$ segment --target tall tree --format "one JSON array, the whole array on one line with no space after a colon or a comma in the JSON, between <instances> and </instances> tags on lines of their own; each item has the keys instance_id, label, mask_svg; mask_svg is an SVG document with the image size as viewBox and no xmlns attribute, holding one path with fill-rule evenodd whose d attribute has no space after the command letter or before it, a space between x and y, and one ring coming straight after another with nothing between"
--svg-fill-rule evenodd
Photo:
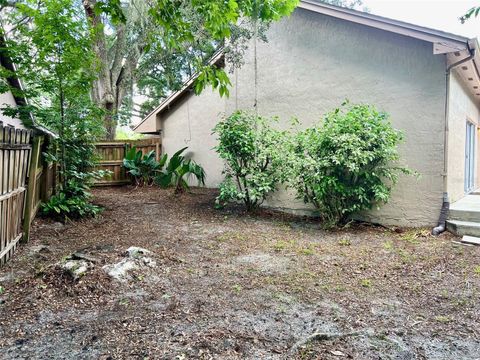
<instances>
[{"instance_id":1,"label":"tall tree","mask_svg":"<svg viewBox=\"0 0 480 360\"><path fill-rule=\"evenodd\" d=\"M150 59L150 64L161 57L170 58L173 70L179 70L187 63L190 71L200 73L197 91L201 91L208 85L218 88L221 95L228 94L229 79L224 71L208 65L208 58L204 55L211 53L211 49L222 45L233 33L240 19L257 19L263 22L273 21L291 13L299 0L231 0L227 1L217 0L154 0L150 1L130 0L124 5L123 12L125 16L123 21L102 15L96 0L83 0L83 6L91 27L95 32L94 50L100 62L98 80L94 83L93 96L94 101L105 110L105 124L107 131L107 138L112 139L115 134L115 129L119 114L119 110L126 100L131 100L132 89L142 71L138 65L143 56L147 58L150 51L153 55ZM162 72L171 75L171 71L164 67ZM177 86L179 77L171 85Z\"/></svg>"}]
</instances>

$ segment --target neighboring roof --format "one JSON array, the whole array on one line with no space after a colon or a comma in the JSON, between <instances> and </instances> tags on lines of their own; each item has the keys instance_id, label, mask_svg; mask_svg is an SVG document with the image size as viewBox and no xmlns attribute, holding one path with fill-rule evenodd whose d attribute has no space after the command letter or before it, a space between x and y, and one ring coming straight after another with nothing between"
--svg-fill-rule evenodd
<instances>
[{"instance_id":1,"label":"neighboring roof","mask_svg":"<svg viewBox=\"0 0 480 360\"><path fill-rule=\"evenodd\" d=\"M424 41L433 43L433 54L447 54L449 63L459 60L454 57L459 56L466 52L469 56L471 49L478 49L473 61L475 70L475 75L471 75L470 70L468 75L462 74L464 79L474 76L479 83L480 79L475 61L480 62L480 48L477 39L470 39L466 37L438 30L412 24L364 12L337 6L325 3L318 0L300 0L298 8L311 11L320 14L375 28ZM147 127L149 121L156 120L156 115L168 109L186 93L193 85L199 74L195 74L184 84L180 90L172 94L164 100L133 129L139 131L141 127ZM223 60L223 53L217 52L210 62L216 64L219 60ZM477 93L471 89L471 93ZM453 52L455 56L450 56Z\"/></svg>"},{"instance_id":2,"label":"neighboring roof","mask_svg":"<svg viewBox=\"0 0 480 360\"><path fill-rule=\"evenodd\" d=\"M160 105L153 110L138 124L133 128L134 131L138 129L143 124L153 118L155 118L156 114L160 113L164 110L169 108L173 105L175 101L188 91L192 89L195 81L198 77L200 73L194 73L188 80L184 82L181 88L177 91L173 93L161 102ZM224 56L223 49L219 49L212 57L208 64L211 65L221 65L224 60Z\"/></svg>"},{"instance_id":3,"label":"neighboring roof","mask_svg":"<svg viewBox=\"0 0 480 360\"><path fill-rule=\"evenodd\" d=\"M6 48L6 41L4 35L0 33L0 63L3 67L10 71L11 73L16 74L16 70L15 65L10 58L6 52L1 50ZM16 104L20 106L27 105L29 100L23 96L20 96L18 93L23 94L23 86L19 78L15 75L13 75L6 79L11 86L16 89L21 90L17 93L12 93L14 97ZM31 122L30 127L39 132L52 137L56 138L58 135L41 125L37 124L32 114L30 112Z\"/></svg>"}]
</instances>

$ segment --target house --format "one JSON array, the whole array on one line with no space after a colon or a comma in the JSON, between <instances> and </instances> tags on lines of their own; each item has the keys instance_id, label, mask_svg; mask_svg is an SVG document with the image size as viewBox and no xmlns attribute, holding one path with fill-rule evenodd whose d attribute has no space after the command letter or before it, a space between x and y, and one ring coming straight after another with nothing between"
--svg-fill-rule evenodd
<instances>
[{"instance_id":1,"label":"house","mask_svg":"<svg viewBox=\"0 0 480 360\"><path fill-rule=\"evenodd\" d=\"M245 64L230 76L233 84L229 98L222 98L215 92L208 90L196 97L191 90L194 78L189 80L182 89L165 100L134 129L138 132L148 134L161 134L163 151L170 154L184 146L188 146L192 158L204 166L207 174L207 186L216 187L222 180L222 162L212 149L216 144L212 129L220 117L237 109L252 109L257 92L257 111L262 116L279 116L284 127L295 116L305 125L311 124L347 99L354 103L369 103L390 114L393 127L404 131L405 141L400 148L402 161L420 174L420 178L402 177L392 194L391 202L362 216L368 220L388 225L413 226L431 226L437 223L445 194L453 204L480 186L479 158L480 50L477 40L349 9L342 8L310 0L302 0L291 16L273 24L268 31L268 43L259 42L257 46L257 77L254 72L254 52L250 49L245 56ZM269 206L289 211L299 212L308 211L308 206L294 199L294 195L285 191L277 191L268 202Z\"/></svg>"}]
</instances>

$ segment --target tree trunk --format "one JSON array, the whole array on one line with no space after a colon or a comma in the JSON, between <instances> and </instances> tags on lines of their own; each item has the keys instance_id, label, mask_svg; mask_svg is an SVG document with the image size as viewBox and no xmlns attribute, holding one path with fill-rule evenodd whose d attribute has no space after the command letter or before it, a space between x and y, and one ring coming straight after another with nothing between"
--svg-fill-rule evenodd
<instances>
[{"instance_id":1,"label":"tree trunk","mask_svg":"<svg viewBox=\"0 0 480 360\"><path fill-rule=\"evenodd\" d=\"M82 0L86 15L95 34L93 46L93 49L99 61L99 66L98 79L94 82L92 92L92 99L99 107L105 111L104 120L104 124L106 132L106 140L113 140L115 137L118 112L126 95L131 88L134 81L134 73L143 49L142 42L137 39L137 43L131 47L127 45L126 33L129 23L123 24L119 24L116 28L115 38L112 46L108 48L101 17L95 13L94 8L97 0Z\"/></svg>"}]
</instances>

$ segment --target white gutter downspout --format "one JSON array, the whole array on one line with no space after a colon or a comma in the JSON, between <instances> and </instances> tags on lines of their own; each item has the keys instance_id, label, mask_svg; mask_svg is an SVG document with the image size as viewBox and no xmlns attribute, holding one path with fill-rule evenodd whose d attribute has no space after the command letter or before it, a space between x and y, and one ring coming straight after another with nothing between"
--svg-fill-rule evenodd
<instances>
[{"instance_id":1,"label":"white gutter downspout","mask_svg":"<svg viewBox=\"0 0 480 360\"><path fill-rule=\"evenodd\" d=\"M446 221L448 216L450 203L449 203L447 182L448 168L448 154L449 122L450 85L450 80L451 70L460 65L473 59L475 55L476 50L474 47L472 50L467 42L467 48L470 54L470 55L448 66L446 70L446 87L445 110L444 146L444 158L443 181L443 202L437 226L432 229L432 235L438 235L442 233L446 230Z\"/></svg>"}]
</instances>

